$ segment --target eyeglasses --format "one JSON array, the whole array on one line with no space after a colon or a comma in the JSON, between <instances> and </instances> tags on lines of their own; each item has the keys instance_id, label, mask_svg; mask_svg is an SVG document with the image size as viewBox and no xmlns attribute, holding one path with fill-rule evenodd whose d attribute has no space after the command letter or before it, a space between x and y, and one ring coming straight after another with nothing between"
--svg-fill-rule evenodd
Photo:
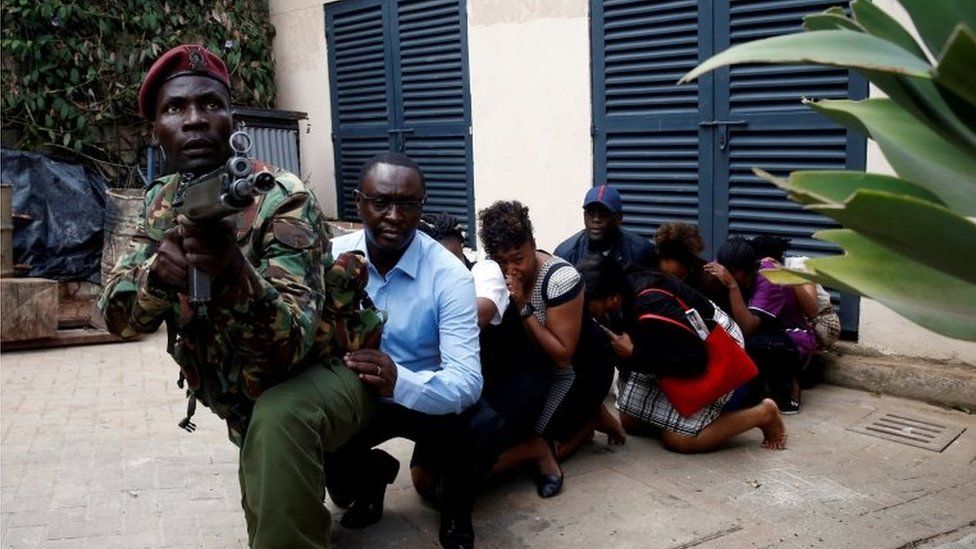
<instances>
[{"instance_id":1,"label":"eyeglasses","mask_svg":"<svg viewBox=\"0 0 976 549\"><path fill-rule=\"evenodd\" d=\"M368 195L356 189L354 196L358 197L369 203L372 208L379 213L384 213L389 212L395 205L401 213L416 213L420 211L427 200L426 194L420 200L410 200L396 199L385 196L380 196L376 197Z\"/></svg>"}]
</instances>

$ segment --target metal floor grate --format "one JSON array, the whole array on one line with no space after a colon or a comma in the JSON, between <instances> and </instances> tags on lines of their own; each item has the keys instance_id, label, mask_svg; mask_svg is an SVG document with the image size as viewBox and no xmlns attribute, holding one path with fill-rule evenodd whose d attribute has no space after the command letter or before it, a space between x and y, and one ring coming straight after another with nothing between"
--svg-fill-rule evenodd
<instances>
[{"instance_id":1,"label":"metal floor grate","mask_svg":"<svg viewBox=\"0 0 976 549\"><path fill-rule=\"evenodd\" d=\"M965 431L965 427L937 422L937 420L924 420L886 412L876 412L867 416L858 422L850 426L847 430L937 452L941 452Z\"/></svg>"}]
</instances>

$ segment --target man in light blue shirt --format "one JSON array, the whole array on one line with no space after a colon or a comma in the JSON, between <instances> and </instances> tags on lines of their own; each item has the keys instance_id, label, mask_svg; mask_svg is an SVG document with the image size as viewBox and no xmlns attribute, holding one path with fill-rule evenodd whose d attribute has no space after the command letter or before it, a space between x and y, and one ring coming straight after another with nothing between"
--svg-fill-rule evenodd
<instances>
[{"instance_id":1,"label":"man in light blue shirt","mask_svg":"<svg viewBox=\"0 0 976 549\"><path fill-rule=\"evenodd\" d=\"M407 408L428 414L458 414L478 400L482 385L474 283L470 272L446 249L424 233L417 231L396 265L384 277L371 262L367 292L377 308L387 314L380 350L390 356L396 366L396 379L391 401ZM362 251L372 261L364 230L332 240L333 255L348 251Z\"/></svg>"},{"instance_id":2,"label":"man in light blue shirt","mask_svg":"<svg viewBox=\"0 0 976 549\"><path fill-rule=\"evenodd\" d=\"M332 240L333 255L348 251L362 251L370 262L367 292L377 308L388 314L379 350L365 349L347 355L344 362L382 397L375 417L364 430L330 459L329 489L332 499L340 506L352 505L340 522L348 528L363 528L381 519L385 486L395 478L400 465L392 456L372 447L394 437L404 437L434 447L450 465L444 474L444 499L441 516L440 541L445 548L473 547L473 536L470 515L473 499L475 457L472 437L467 426L472 405L478 402L483 382L480 366L476 298L472 275L458 259L428 236L417 231L426 192L421 169L406 156L396 153L383 153L365 162L355 197L364 229Z\"/></svg>"}]
</instances>

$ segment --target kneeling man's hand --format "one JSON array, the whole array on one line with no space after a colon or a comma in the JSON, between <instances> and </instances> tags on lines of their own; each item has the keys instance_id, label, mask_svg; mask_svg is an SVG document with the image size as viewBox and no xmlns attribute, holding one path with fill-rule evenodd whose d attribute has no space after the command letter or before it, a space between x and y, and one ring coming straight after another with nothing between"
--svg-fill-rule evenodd
<instances>
[{"instance_id":1,"label":"kneeling man's hand","mask_svg":"<svg viewBox=\"0 0 976 549\"><path fill-rule=\"evenodd\" d=\"M345 354L344 361L345 365L358 374L361 381L375 387L379 395L383 397L392 397L396 383L397 373L396 365L386 353L375 349L363 349Z\"/></svg>"}]
</instances>

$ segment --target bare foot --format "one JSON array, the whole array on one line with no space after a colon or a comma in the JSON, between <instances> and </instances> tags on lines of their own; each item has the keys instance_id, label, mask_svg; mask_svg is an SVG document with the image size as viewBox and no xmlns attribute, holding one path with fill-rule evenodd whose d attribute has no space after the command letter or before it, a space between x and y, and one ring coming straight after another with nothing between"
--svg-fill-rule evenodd
<instances>
[{"instance_id":1,"label":"bare foot","mask_svg":"<svg viewBox=\"0 0 976 549\"><path fill-rule=\"evenodd\" d=\"M765 437L760 447L767 449L780 450L786 449L786 444L788 436L777 405L772 399L765 398L760 405L765 407L770 419L759 426Z\"/></svg>"},{"instance_id":2,"label":"bare foot","mask_svg":"<svg viewBox=\"0 0 976 549\"><path fill-rule=\"evenodd\" d=\"M609 445L623 445L626 441L626 433L619 420L607 409L606 405L601 404L597 417L596 430L607 435Z\"/></svg>"}]
</instances>

